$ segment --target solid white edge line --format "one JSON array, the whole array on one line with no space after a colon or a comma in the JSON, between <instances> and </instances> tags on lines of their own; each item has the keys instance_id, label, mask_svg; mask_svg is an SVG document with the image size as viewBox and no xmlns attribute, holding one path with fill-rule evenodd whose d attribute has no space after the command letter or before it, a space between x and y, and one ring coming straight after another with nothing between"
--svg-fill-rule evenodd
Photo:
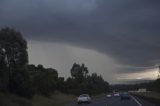
<instances>
[{"instance_id":1,"label":"solid white edge line","mask_svg":"<svg viewBox=\"0 0 160 106\"><path fill-rule=\"evenodd\" d=\"M142 105L135 97L131 96L134 101L140 106L142 106Z\"/></svg>"}]
</instances>

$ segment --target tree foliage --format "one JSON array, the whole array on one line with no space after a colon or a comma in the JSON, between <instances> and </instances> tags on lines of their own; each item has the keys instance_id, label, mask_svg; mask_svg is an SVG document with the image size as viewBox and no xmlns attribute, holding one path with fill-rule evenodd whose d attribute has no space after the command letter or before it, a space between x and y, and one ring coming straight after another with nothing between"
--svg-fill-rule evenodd
<instances>
[{"instance_id":1,"label":"tree foliage","mask_svg":"<svg viewBox=\"0 0 160 106\"><path fill-rule=\"evenodd\" d=\"M159 79L152 81L143 83L131 84L124 84L112 85L112 89L114 90L127 91L137 90L143 88L145 88L149 91L160 92L160 79Z\"/></svg>"},{"instance_id":2,"label":"tree foliage","mask_svg":"<svg viewBox=\"0 0 160 106\"><path fill-rule=\"evenodd\" d=\"M67 82L67 86L68 85L70 90L69 91L70 93L77 94L77 95L83 93L97 94L107 92L109 91L109 86L108 82L104 81L101 75L99 76L95 73L91 74L93 75L88 75L89 72L87 67L83 64L81 65L74 63L71 69L71 74L72 78L68 78L66 82Z\"/></svg>"},{"instance_id":3,"label":"tree foliage","mask_svg":"<svg viewBox=\"0 0 160 106\"><path fill-rule=\"evenodd\" d=\"M29 74L27 73L26 66L28 63L27 43L23 38L21 34L22 33L17 32L13 29L8 28L4 28L0 30L0 65L2 68L0 69L1 75L2 75L0 80L1 80L0 86L2 90L6 90L7 89L11 92L15 93L19 95L26 95L27 89L29 92L29 85L26 84L29 84ZM24 84L25 81L25 86Z\"/></svg>"},{"instance_id":4,"label":"tree foliage","mask_svg":"<svg viewBox=\"0 0 160 106\"><path fill-rule=\"evenodd\" d=\"M85 93L96 94L104 92L108 90L109 86L107 82L103 80L102 76L100 76L95 73L91 75L89 75L89 73L88 69L85 65L85 64L80 65L76 63L74 63L70 71L71 73L71 79L70 77L65 80L65 78L63 77L58 77L58 73L56 69L50 68L46 68L42 65L38 65L36 66L33 64L28 64L28 59L27 44L26 40L22 37L21 33L18 32L13 29L9 28L4 28L0 30L0 91L3 92L8 92L27 97L31 97L35 94L39 94L47 96L49 96L54 93L55 90L70 94L78 94Z\"/></svg>"},{"instance_id":5,"label":"tree foliage","mask_svg":"<svg viewBox=\"0 0 160 106\"><path fill-rule=\"evenodd\" d=\"M28 65L28 70L29 70L32 82L32 85L36 93L42 94L43 95L48 96L53 93L56 88L56 84L58 79L58 74L56 70L51 68L44 68L43 65L38 65L37 67L33 65Z\"/></svg>"}]
</instances>

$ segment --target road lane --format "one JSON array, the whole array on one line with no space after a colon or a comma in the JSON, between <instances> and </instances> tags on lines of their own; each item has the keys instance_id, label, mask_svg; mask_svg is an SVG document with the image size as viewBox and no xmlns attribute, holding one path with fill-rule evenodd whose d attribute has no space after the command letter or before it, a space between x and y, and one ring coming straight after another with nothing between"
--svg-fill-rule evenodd
<instances>
[{"instance_id":1,"label":"road lane","mask_svg":"<svg viewBox=\"0 0 160 106\"><path fill-rule=\"evenodd\" d=\"M76 103L75 103L68 105L65 106L156 106L144 100L142 100L142 104L141 103L140 99L141 101L141 99L138 98L138 101L137 98L131 97L131 99L129 100L121 100L120 97L113 97L109 98L102 98L97 100L93 100L91 104L83 104L79 105Z\"/></svg>"},{"instance_id":2,"label":"road lane","mask_svg":"<svg viewBox=\"0 0 160 106\"><path fill-rule=\"evenodd\" d=\"M135 97L131 96L131 97L139 106L143 106L142 105Z\"/></svg>"},{"instance_id":3,"label":"road lane","mask_svg":"<svg viewBox=\"0 0 160 106\"><path fill-rule=\"evenodd\" d=\"M129 100L121 100L119 97L119 100L111 104L106 105L109 106L141 106L135 102L132 98Z\"/></svg>"},{"instance_id":4,"label":"road lane","mask_svg":"<svg viewBox=\"0 0 160 106\"><path fill-rule=\"evenodd\" d=\"M120 99L118 98L107 98L105 97L100 99L94 100L89 104L85 104L79 105L76 103L74 103L70 105L65 105L68 106L105 106L110 102L114 102Z\"/></svg>"}]
</instances>

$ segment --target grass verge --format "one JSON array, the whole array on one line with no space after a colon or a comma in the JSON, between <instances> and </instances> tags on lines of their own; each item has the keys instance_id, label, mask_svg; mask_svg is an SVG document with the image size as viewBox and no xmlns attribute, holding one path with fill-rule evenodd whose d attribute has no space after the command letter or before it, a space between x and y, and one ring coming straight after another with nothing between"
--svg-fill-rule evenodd
<instances>
[{"instance_id":1,"label":"grass verge","mask_svg":"<svg viewBox=\"0 0 160 106\"><path fill-rule=\"evenodd\" d=\"M67 95L60 93L56 93L52 96L49 98L39 95L35 95L32 99L29 99L17 96L10 94L8 94L0 93L0 106L65 106L63 105L71 103L75 101L76 97L72 95Z\"/></svg>"},{"instance_id":2,"label":"grass verge","mask_svg":"<svg viewBox=\"0 0 160 106\"><path fill-rule=\"evenodd\" d=\"M33 97L32 102L32 106L65 106L63 105L67 104L71 103L75 101L76 97L72 95L67 95L60 93L55 93L54 95L49 98L47 98L43 96L37 95Z\"/></svg>"},{"instance_id":3,"label":"grass verge","mask_svg":"<svg viewBox=\"0 0 160 106\"><path fill-rule=\"evenodd\" d=\"M99 99L105 97L105 94L100 94L98 95L93 95L91 98L94 100Z\"/></svg>"},{"instance_id":4,"label":"grass verge","mask_svg":"<svg viewBox=\"0 0 160 106\"><path fill-rule=\"evenodd\" d=\"M77 97L72 95L67 95L62 93L56 92L55 94L48 98L49 97L45 97L40 95L36 95L31 99L29 99L21 97L11 94L7 93L9 94L0 93L0 106L65 106L67 104L74 103L76 101ZM93 101L94 100L104 97L104 94L99 94L101 95L96 95L92 96Z\"/></svg>"},{"instance_id":5,"label":"grass verge","mask_svg":"<svg viewBox=\"0 0 160 106\"><path fill-rule=\"evenodd\" d=\"M131 93L134 95L143 99L151 102L155 104L160 105L160 93L154 92L137 92L135 93Z\"/></svg>"},{"instance_id":6,"label":"grass verge","mask_svg":"<svg viewBox=\"0 0 160 106\"><path fill-rule=\"evenodd\" d=\"M31 101L25 98L20 97L10 94L7 93L3 94L5 93L0 93L0 106L32 106L31 102L29 102Z\"/></svg>"}]
</instances>

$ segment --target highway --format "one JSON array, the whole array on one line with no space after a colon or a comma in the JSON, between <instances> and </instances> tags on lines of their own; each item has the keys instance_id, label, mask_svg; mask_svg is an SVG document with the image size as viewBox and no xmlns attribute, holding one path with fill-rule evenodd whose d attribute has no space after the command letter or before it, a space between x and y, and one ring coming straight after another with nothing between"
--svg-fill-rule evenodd
<instances>
[{"instance_id":1,"label":"highway","mask_svg":"<svg viewBox=\"0 0 160 106\"><path fill-rule=\"evenodd\" d=\"M76 103L75 103L68 105L65 106L157 106L153 104L148 102L149 101L146 101L136 97L136 98L132 96L131 95L131 99L129 100L121 100L120 97L113 97L109 98L105 97L97 100L92 101L92 103L88 104L83 104L79 105Z\"/></svg>"}]
</instances>

